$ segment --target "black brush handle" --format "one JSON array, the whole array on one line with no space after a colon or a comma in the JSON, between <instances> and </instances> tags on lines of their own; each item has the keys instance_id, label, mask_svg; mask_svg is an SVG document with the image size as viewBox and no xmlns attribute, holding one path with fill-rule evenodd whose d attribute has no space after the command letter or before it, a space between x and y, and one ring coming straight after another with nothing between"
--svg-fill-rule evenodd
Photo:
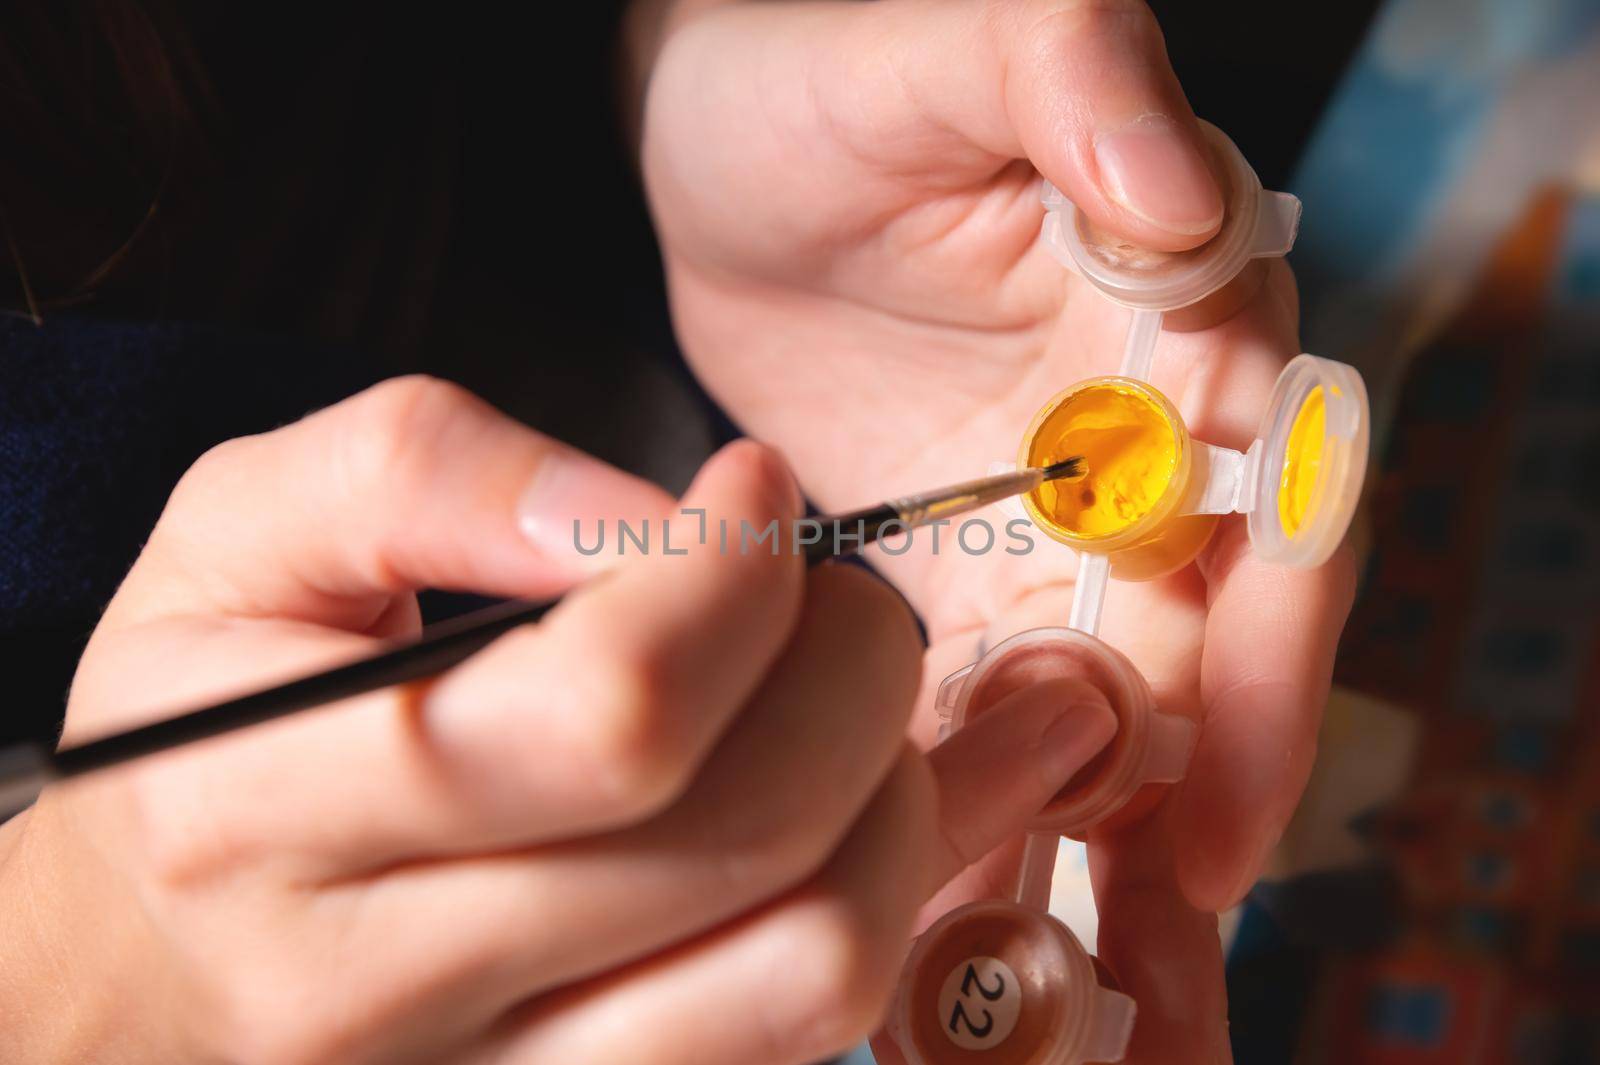
<instances>
[{"instance_id":1,"label":"black brush handle","mask_svg":"<svg viewBox=\"0 0 1600 1065\"><path fill-rule=\"evenodd\" d=\"M898 511L886 503L877 506L836 515L829 515L814 519L821 527L820 539L804 544L804 551L808 567L831 558L853 553L878 539L886 526L895 523L904 524Z\"/></svg>"},{"instance_id":2,"label":"black brush handle","mask_svg":"<svg viewBox=\"0 0 1600 1065\"><path fill-rule=\"evenodd\" d=\"M51 760L57 777L72 776L321 705L435 675L457 665L511 629L539 620L555 603L511 601L432 626L419 638L384 652L336 668L57 752Z\"/></svg>"}]
</instances>

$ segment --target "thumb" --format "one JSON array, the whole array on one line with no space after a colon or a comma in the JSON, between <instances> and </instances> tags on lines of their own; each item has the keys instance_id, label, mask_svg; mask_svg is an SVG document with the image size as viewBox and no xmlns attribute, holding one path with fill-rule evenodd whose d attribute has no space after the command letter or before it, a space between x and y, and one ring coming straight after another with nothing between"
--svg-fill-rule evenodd
<instances>
[{"instance_id":1,"label":"thumb","mask_svg":"<svg viewBox=\"0 0 1600 1065\"><path fill-rule=\"evenodd\" d=\"M1171 251L1195 247L1219 231L1224 203L1197 122L1170 65L1159 26L1143 0L1030 0L1012 4L943 4L936 18L922 4L885 5L880 17L898 20L901 25L887 37L905 42L893 52L904 87L898 98L909 100L907 119L930 129L944 127L1000 156L1028 159L1095 223L1143 247Z\"/></svg>"}]
</instances>

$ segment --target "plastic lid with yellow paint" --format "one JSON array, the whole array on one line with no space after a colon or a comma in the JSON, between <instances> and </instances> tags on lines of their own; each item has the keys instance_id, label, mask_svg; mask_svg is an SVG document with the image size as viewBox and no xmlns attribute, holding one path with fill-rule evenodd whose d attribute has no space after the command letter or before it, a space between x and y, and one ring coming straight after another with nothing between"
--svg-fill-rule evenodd
<instances>
[{"instance_id":1,"label":"plastic lid with yellow paint","mask_svg":"<svg viewBox=\"0 0 1600 1065\"><path fill-rule=\"evenodd\" d=\"M1276 384L1256 440L1246 456L1236 508L1247 513L1252 545L1259 556L1273 562L1301 567L1317 567L1331 556L1345 536L1358 504L1368 459L1370 414L1367 393L1361 376L1352 366L1302 353L1285 368Z\"/></svg>"}]
</instances>

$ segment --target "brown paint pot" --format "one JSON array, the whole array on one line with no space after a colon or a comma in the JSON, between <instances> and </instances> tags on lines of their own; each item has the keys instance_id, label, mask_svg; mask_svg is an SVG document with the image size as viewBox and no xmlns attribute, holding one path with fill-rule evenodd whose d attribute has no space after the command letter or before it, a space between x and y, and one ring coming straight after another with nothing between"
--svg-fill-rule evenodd
<instances>
[{"instance_id":1,"label":"brown paint pot","mask_svg":"<svg viewBox=\"0 0 1600 1065\"><path fill-rule=\"evenodd\" d=\"M1064 787L1027 826L1029 831L1078 835L1115 813L1146 783L1173 783L1184 777L1195 740L1196 726L1186 718L1159 712L1148 685L1127 657L1097 638L1068 628L1038 628L1015 635L992 648L976 663L948 676L939 688L935 704L952 732L1019 689L1047 680L1068 678L1085 680L1105 694L1119 725L1111 743Z\"/></svg>"},{"instance_id":2,"label":"brown paint pot","mask_svg":"<svg viewBox=\"0 0 1600 1065\"><path fill-rule=\"evenodd\" d=\"M1074 1065L1122 1060L1137 1008L1130 997L1101 984L1096 961L1062 923L1047 914L1004 900L985 900L952 910L918 938L907 960L887 1029L911 1065Z\"/></svg>"}]
</instances>

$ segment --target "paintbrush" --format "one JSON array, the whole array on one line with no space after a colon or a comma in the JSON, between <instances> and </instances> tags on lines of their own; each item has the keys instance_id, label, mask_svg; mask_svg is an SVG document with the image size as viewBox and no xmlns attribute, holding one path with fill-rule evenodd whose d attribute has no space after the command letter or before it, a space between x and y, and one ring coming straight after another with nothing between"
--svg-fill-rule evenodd
<instances>
[{"instance_id":1,"label":"paintbrush","mask_svg":"<svg viewBox=\"0 0 1600 1065\"><path fill-rule=\"evenodd\" d=\"M382 652L318 673L54 752L35 743L0 749L0 819L30 804L45 785L310 708L435 675L462 662L510 630L536 621L557 603L558 599L541 602L509 601L440 623ZM1081 475L1083 461L1076 456L1043 468L1030 468L887 501L871 508L798 521L790 550L803 551L808 566L851 553L881 538L964 514L994 502L1030 491L1046 481Z\"/></svg>"}]
</instances>

